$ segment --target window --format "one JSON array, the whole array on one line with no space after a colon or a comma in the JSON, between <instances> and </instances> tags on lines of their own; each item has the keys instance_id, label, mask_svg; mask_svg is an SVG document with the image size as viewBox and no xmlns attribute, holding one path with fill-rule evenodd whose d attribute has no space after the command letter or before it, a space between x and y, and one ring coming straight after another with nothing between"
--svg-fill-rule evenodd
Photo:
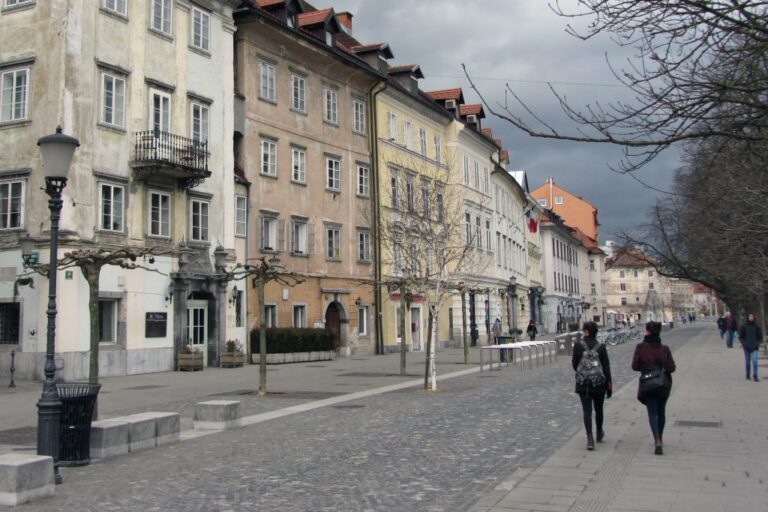
<instances>
[{"instance_id":1,"label":"window","mask_svg":"<svg viewBox=\"0 0 768 512\"><path fill-rule=\"evenodd\" d=\"M276 151L277 145L275 141L270 139L265 139L261 138L261 174L275 177L277 176L276 157Z\"/></svg>"},{"instance_id":2,"label":"window","mask_svg":"<svg viewBox=\"0 0 768 512\"><path fill-rule=\"evenodd\" d=\"M480 188L480 179L479 164L478 162L474 162L474 189L479 190Z\"/></svg>"},{"instance_id":3,"label":"window","mask_svg":"<svg viewBox=\"0 0 768 512\"><path fill-rule=\"evenodd\" d=\"M478 249L482 249L483 245L482 236L481 222L481 219L478 215L475 220L476 222L476 228L475 232L476 236L476 244Z\"/></svg>"},{"instance_id":4,"label":"window","mask_svg":"<svg viewBox=\"0 0 768 512\"><path fill-rule=\"evenodd\" d=\"M392 173L390 179L391 206L396 209L398 208L399 194L399 186L397 174Z\"/></svg>"},{"instance_id":5,"label":"window","mask_svg":"<svg viewBox=\"0 0 768 512\"><path fill-rule=\"evenodd\" d=\"M591 285L591 295L596 295L596 286L593 282Z\"/></svg>"},{"instance_id":6,"label":"window","mask_svg":"<svg viewBox=\"0 0 768 512\"><path fill-rule=\"evenodd\" d=\"M437 222L443 223L444 209L443 203L444 205L443 193L439 192L436 194L437 212Z\"/></svg>"},{"instance_id":7,"label":"window","mask_svg":"<svg viewBox=\"0 0 768 512\"><path fill-rule=\"evenodd\" d=\"M441 141L440 136L436 135L434 137L434 144L435 160L438 162L442 161L441 160Z\"/></svg>"},{"instance_id":8,"label":"window","mask_svg":"<svg viewBox=\"0 0 768 512\"><path fill-rule=\"evenodd\" d=\"M649 270L648 273L648 277L653 277L654 273L652 270Z\"/></svg>"},{"instance_id":9,"label":"window","mask_svg":"<svg viewBox=\"0 0 768 512\"><path fill-rule=\"evenodd\" d=\"M484 167L483 180L483 192L487 194L491 193L490 192L490 172L488 166Z\"/></svg>"},{"instance_id":10,"label":"window","mask_svg":"<svg viewBox=\"0 0 768 512\"><path fill-rule=\"evenodd\" d=\"M307 327L306 305L294 305L292 319L293 317L293 328L303 328Z\"/></svg>"},{"instance_id":11,"label":"window","mask_svg":"<svg viewBox=\"0 0 768 512\"><path fill-rule=\"evenodd\" d=\"M561 196L555 196L554 200L556 205L559 205L564 203L563 197Z\"/></svg>"},{"instance_id":12,"label":"window","mask_svg":"<svg viewBox=\"0 0 768 512\"><path fill-rule=\"evenodd\" d=\"M100 206L101 216L100 229L108 231L123 232L123 213L124 191L123 187L113 185L101 184L101 202Z\"/></svg>"},{"instance_id":13,"label":"window","mask_svg":"<svg viewBox=\"0 0 768 512\"><path fill-rule=\"evenodd\" d=\"M469 246L472 242L472 227L471 216L469 213L465 213L465 219L466 241L466 245Z\"/></svg>"},{"instance_id":14,"label":"window","mask_svg":"<svg viewBox=\"0 0 768 512\"><path fill-rule=\"evenodd\" d=\"M485 223L486 237L485 241L486 243L486 248L489 252L491 249L491 225L490 220L486 219Z\"/></svg>"},{"instance_id":15,"label":"window","mask_svg":"<svg viewBox=\"0 0 768 512\"><path fill-rule=\"evenodd\" d=\"M306 221L297 219L291 221L291 247L290 249L293 254L307 254L307 240L308 226Z\"/></svg>"},{"instance_id":16,"label":"window","mask_svg":"<svg viewBox=\"0 0 768 512\"><path fill-rule=\"evenodd\" d=\"M278 220L273 216L262 216L260 220L261 229L260 230L260 249L266 251L277 251L277 242Z\"/></svg>"},{"instance_id":17,"label":"window","mask_svg":"<svg viewBox=\"0 0 768 512\"><path fill-rule=\"evenodd\" d=\"M463 163L463 181L465 185L469 185L469 158L468 156L464 156Z\"/></svg>"},{"instance_id":18,"label":"window","mask_svg":"<svg viewBox=\"0 0 768 512\"><path fill-rule=\"evenodd\" d=\"M406 148L410 148L412 141L412 124L407 118L404 122L404 137L403 144Z\"/></svg>"},{"instance_id":19,"label":"window","mask_svg":"<svg viewBox=\"0 0 768 512\"><path fill-rule=\"evenodd\" d=\"M326 179L327 177L326 185L328 189L335 191L340 191L341 181L341 163L340 159L333 157L326 157Z\"/></svg>"},{"instance_id":20,"label":"window","mask_svg":"<svg viewBox=\"0 0 768 512\"><path fill-rule=\"evenodd\" d=\"M21 5L28 3L30 3L34 0L5 0L5 6L8 7L16 6Z\"/></svg>"},{"instance_id":21,"label":"window","mask_svg":"<svg viewBox=\"0 0 768 512\"><path fill-rule=\"evenodd\" d=\"M152 89L150 92L150 130L162 132L170 132L171 126L170 122L171 102L171 98L169 94L158 90Z\"/></svg>"},{"instance_id":22,"label":"window","mask_svg":"<svg viewBox=\"0 0 768 512\"><path fill-rule=\"evenodd\" d=\"M208 229L209 207L210 206L208 202L200 200L192 200L190 205L191 213L190 217L191 225L190 239L194 241L208 241L209 237Z\"/></svg>"},{"instance_id":23,"label":"window","mask_svg":"<svg viewBox=\"0 0 768 512\"><path fill-rule=\"evenodd\" d=\"M171 8L172 0L152 0L151 28L169 35L171 34Z\"/></svg>"},{"instance_id":24,"label":"window","mask_svg":"<svg viewBox=\"0 0 768 512\"><path fill-rule=\"evenodd\" d=\"M624 283L620 283L620 290L622 291L626 291L626 284Z\"/></svg>"},{"instance_id":25,"label":"window","mask_svg":"<svg viewBox=\"0 0 768 512\"><path fill-rule=\"evenodd\" d=\"M429 218L430 212L430 203L429 188L428 184L424 183L421 187L422 203L422 213L425 218Z\"/></svg>"},{"instance_id":26,"label":"window","mask_svg":"<svg viewBox=\"0 0 768 512\"><path fill-rule=\"evenodd\" d=\"M387 123L387 129L390 141L395 142L397 139L397 118L396 113L388 112Z\"/></svg>"},{"instance_id":27,"label":"window","mask_svg":"<svg viewBox=\"0 0 768 512\"><path fill-rule=\"evenodd\" d=\"M0 344L6 345L13 344L18 344L20 341L20 311L21 313L20 303L5 303L0 303Z\"/></svg>"},{"instance_id":28,"label":"window","mask_svg":"<svg viewBox=\"0 0 768 512\"><path fill-rule=\"evenodd\" d=\"M539 199L538 202L542 207L546 207L547 206L547 202L546 199Z\"/></svg>"},{"instance_id":29,"label":"window","mask_svg":"<svg viewBox=\"0 0 768 512\"><path fill-rule=\"evenodd\" d=\"M362 100L353 99L352 106L353 104L353 131L357 132L362 134L366 132L366 125L365 104Z\"/></svg>"},{"instance_id":30,"label":"window","mask_svg":"<svg viewBox=\"0 0 768 512\"><path fill-rule=\"evenodd\" d=\"M368 197L370 193L370 177L369 168L364 165L357 165L357 194L364 197Z\"/></svg>"},{"instance_id":31,"label":"window","mask_svg":"<svg viewBox=\"0 0 768 512\"><path fill-rule=\"evenodd\" d=\"M393 273L398 274L402 271L402 250L399 243L395 241L392 247L392 261Z\"/></svg>"},{"instance_id":32,"label":"window","mask_svg":"<svg viewBox=\"0 0 768 512\"><path fill-rule=\"evenodd\" d=\"M264 322L266 327L269 328L277 327L277 306L273 304L265 304L264 307L264 316L265 314Z\"/></svg>"},{"instance_id":33,"label":"window","mask_svg":"<svg viewBox=\"0 0 768 512\"><path fill-rule=\"evenodd\" d=\"M104 343L116 343L116 309L117 301L113 300L99 300L98 306L99 314L99 342Z\"/></svg>"},{"instance_id":34,"label":"window","mask_svg":"<svg viewBox=\"0 0 768 512\"><path fill-rule=\"evenodd\" d=\"M368 306L359 305L357 309L358 327L357 332L359 336L363 336L367 335L368 331L367 323L368 317Z\"/></svg>"},{"instance_id":35,"label":"window","mask_svg":"<svg viewBox=\"0 0 768 512\"><path fill-rule=\"evenodd\" d=\"M625 297L621 297L621 304L622 306L626 306L627 304L627 298Z\"/></svg>"},{"instance_id":36,"label":"window","mask_svg":"<svg viewBox=\"0 0 768 512\"><path fill-rule=\"evenodd\" d=\"M326 259L340 259L340 227L336 226L326 226Z\"/></svg>"},{"instance_id":37,"label":"window","mask_svg":"<svg viewBox=\"0 0 768 512\"><path fill-rule=\"evenodd\" d=\"M625 276L625 272L623 271L619 271L619 276L620 278L624 278Z\"/></svg>"},{"instance_id":38,"label":"window","mask_svg":"<svg viewBox=\"0 0 768 512\"><path fill-rule=\"evenodd\" d=\"M123 16L126 16L127 11L126 10L126 0L104 0L104 9L110 11L114 12Z\"/></svg>"},{"instance_id":39,"label":"window","mask_svg":"<svg viewBox=\"0 0 768 512\"><path fill-rule=\"evenodd\" d=\"M235 236L247 236L247 199L245 196L235 195Z\"/></svg>"},{"instance_id":40,"label":"window","mask_svg":"<svg viewBox=\"0 0 768 512\"><path fill-rule=\"evenodd\" d=\"M649 290L654 290L654 284L655 283L651 282L649 284Z\"/></svg>"},{"instance_id":41,"label":"window","mask_svg":"<svg viewBox=\"0 0 768 512\"><path fill-rule=\"evenodd\" d=\"M101 121L105 124L122 128L124 126L125 98L125 79L106 73L102 73L102 112Z\"/></svg>"},{"instance_id":42,"label":"window","mask_svg":"<svg viewBox=\"0 0 768 512\"><path fill-rule=\"evenodd\" d=\"M0 229L8 229L19 228L23 226L24 200L24 191L25 181L7 181L5 182L0 182Z\"/></svg>"},{"instance_id":43,"label":"window","mask_svg":"<svg viewBox=\"0 0 768 512\"><path fill-rule=\"evenodd\" d=\"M210 15L204 11L194 8L192 10L192 46L206 52L210 51Z\"/></svg>"},{"instance_id":44,"label":"window","mask_svg":"<svg viewBox=\"0 0 768 512\"><path fill-rule=\"evenodd\" d=\"M150 192L149 232L151 236L170 237L170 195L166 193L156 192Z\"/></svg>"},{"instance_id":45,"label":"window","mask_svg":"<svg viewBox=\"0 0 768 512\"><path fill-rule=\"evenodd\" d=\"M208 106L194 102L191 105L191 137L195 143L204 143L208 141L209 127L209 110Z\"/></svg>"},{"instance_id":46,"label":"window","mask_svg":"<svg viewBox=\"0 0 768 512\"><path fill-rule=\"evenodd\" d=\"M590 268L589 266L590 271L595 271L595 264L594 260L590 260Z\"/></svg>"},{"instance_id":47,"label":"window","mask_svg":"<svg viewBox=\"0 0 768 512\"><path fill-rule=\"evenodd\" d=\"M410 213L414 211L414 188L413 183L410 179L406 179L406 199L407 209Z\"/></svg>"},{"instance_id":48,"label":"window","mask_svg":"<svg viewBox=\"0 0 768 512\"><path fill-rule=\"evenodd\" d=\"M268 100L273 102L276 101L275 92L275 66L262 60L259 64L260 74L260 85L259 94L260 98Z\"/></svg>"},{"instance_id":49,"label":"window","mask_svg":"<svg viewBox=\"0 0 768 512\"><path fill-rule=\"evenodd\" d=\"M419 149L421 155L426 156L427 154L427 133L425 129L419 127Z\"/></svg>"},{"instance_id":50,"label":"window","mask_svg":"<svg viewBox=\"0 0 768 512\"><path fill-rule=\"evenodd\" d=\"M26 68L3 72L0 76L2 87L0 91L0 122L23 120L27 118L28 77L30 69Z\"/></svg>"},{"instance_id":51,"label":"window","mask_svg":"<svg viewBox=\"0 0 768 512\"><path fill-rule=\"evenodd\" d=\"M243 291L235 288L233 298L234 302L235 318L235 327L242 327L243 323L242 305L243 303Z\"/></svg>"},{"instance_id":52,"label":"window","mask_svg":"<svg viewBox=\"0 0 768 512\"><path fill-rule=\"evenodd\" d=\"M306 83L304 77L296 75L291 75L291 95L292 99L291 106L294 110L301 112L306 112Z\"/></svg>"},{"instance_id":53,"label":"window","mask_svg":"<svg viewBox=\"0 0 768 512\"><path fill-rule=\"evenodd\" d=\"M329 123L337 124L338 120L337 111L337 93L335 90L328 88L324 88L324 120Z\"/></svg>"},{"instance_id":54,"label":"window","mask_svg":"<svg viewBox=\"0 0 768 512\"><path fill-rule=\"evenodd\" d=\"M297 182L302 183L306 183L306 152L304 149L296 147L292 147L292 169L291 180Z\"/></svg>"},{"instance_id":55,"label":"window","mask_svg":"<svg viewBox=\"0 0 768 512\"><path fill-rule=\"evenodd\" d=\"M635 269L633 271L633 275L636 279L638 276L638 271L639 270Z\"/></svg>"},{"instance_id":56,"label":"window","mask_svg":"<svg viewBox=\"0 0 768 512\"><path fill-rule=\"evenodd\" d=\"M370 261L370 232L366 230L358 230L358 261Z\"/></svg>"}]
</instances>

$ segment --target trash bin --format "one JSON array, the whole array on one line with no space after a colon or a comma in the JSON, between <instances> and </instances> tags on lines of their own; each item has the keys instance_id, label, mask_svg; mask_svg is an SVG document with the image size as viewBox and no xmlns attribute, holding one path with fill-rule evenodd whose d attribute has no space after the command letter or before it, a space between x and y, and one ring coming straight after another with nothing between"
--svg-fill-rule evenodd
<instances>
[{"instance_id":1,"label":"trash bin","mask_svg":"<svg viewBox=\"0 0 768 512\"><path fill-rule=\"evenodd\" d=\"M62 406L60 424L59 463L63 466L73 466L86 465L90 463L90 434L93 411L101 384L73 382L75 383L57 383L57 390Z\"/></svg>"}]
</instances>

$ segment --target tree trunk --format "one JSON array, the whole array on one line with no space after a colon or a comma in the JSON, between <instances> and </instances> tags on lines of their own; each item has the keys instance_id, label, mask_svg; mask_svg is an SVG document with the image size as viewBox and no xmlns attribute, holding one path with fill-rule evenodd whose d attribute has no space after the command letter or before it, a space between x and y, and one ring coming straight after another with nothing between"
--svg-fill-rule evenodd
<instances>
[{"instance_id":1,"label":"tree trunk","mask_svg":"<svg viewBox=\"0 0 768 512\"><path fill-rule=\"evenodd\" d=\"M259 373L259 387L258 392L259 396L266 396L266 391L267 369L266 362L267 358L265 314L264 295L265 284L263 276L257 277L257 305L259 313L259 350L260 354Z\"/></svg>"},{"instance_id":2,"label":"tree trunk","mask_svg":"<svg viewBox=\"0 0 768 512\"><path fill-rule=\"evenodd\" d=\"M468 365L469 359L469 349L467 337L467 329L466 306L466 296L464 291L462 290L461 294L462 316L462 339L464 355L464 363Z\"/></svg>"},{"instance_id":3,"label":"tree trunk","mask_svg":"<svg viewBox=\"0 0 768 512\"><path fill-rule=\"evenodd\" d=\"M433 320L432 309L431 305L429 308L428 325L426 345L424 385L424 389L429 389L429 378L431 374L431 369L432 361L431 357L432 339Z\"/></svg>"},{"instance_id":4,"label":"tree trunk","mask_svg":"<svg viewBox=\"0 0 768 512\"><path fill-rule=\"evenodd\" d=\"M99 382L99 344L100 340L99 325L99 281L100 267L91 267L81 267L81 270L88 284L89 292L89 300L90 340L89 347L90 351L89 358L89 373L88 382L94 384ZM92 419L98 419L98 396L93 408Z\"/></svg>"},{"instance_id":5,"label":"tree trunk","mask_svg":"<svg viewBox=\"0 0 768 512\"><path fill-rule=\"evenodd\" d=\"M407 339L406 322L406 314L407 310L406 305L406 291L404 286L400 286L400 324L402 335L400 345L400 376L406 376L406 343Z\"/></svg>"},{"instance_id":6,"label":"tree trunk","mask_svg":"<svg viewBox=\"0 0 768 512\"><path fill-rule=\"evenodd\" d=\"M430 383L432 391L436 391L437 389L436 379L437 375L436 366L436 344L439 340L439 317L440 309L436 307L430 312L431 319L434 324L435 337L434 343L431 344L430 357Z\"/></svg>"}]
</instances>

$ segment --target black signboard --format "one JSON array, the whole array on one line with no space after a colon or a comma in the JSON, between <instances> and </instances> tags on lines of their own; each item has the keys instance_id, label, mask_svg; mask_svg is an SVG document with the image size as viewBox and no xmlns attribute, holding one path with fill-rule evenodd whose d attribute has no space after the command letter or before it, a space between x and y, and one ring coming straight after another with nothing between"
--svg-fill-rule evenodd
<instances>
[{"instance_id":1,"label":"black signboard","mask_svg":"<svg viewBox=\"0 0 768 512\"><path fill-rule=\"evenodd\" d=\"M167 312L146 312L145 333L145 337L149 338L152 337L165 337L167 330Z\"/></svg>"}]
</instances>

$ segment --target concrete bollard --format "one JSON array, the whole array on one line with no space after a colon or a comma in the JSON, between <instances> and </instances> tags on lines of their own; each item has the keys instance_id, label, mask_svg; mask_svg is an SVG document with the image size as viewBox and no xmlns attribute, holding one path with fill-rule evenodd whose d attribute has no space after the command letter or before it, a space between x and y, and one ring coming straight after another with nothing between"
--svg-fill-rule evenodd
<instances>
[{"instance_id":1,"label":"concrete bollard","mask_svg":"<svg viewBox=\"0 0 768 512\"><path fill-rule=\"evenodd\" d=\"M196 404L193 421L195 429L223 429L238 428L241 422L240 405L240 401L217 400L201 402Z\"/></svg>"},{"instance_id":2,"label":"concrete bollard","mask_svg":"<svg viewBox=\"0 0 768 512\"><path fill-rule=\"evenodd\" d=\"M91 428L90 453L91 458L103 458L125 454L129 453L129 424L119 418L93 422Z\"/></svg>"},{"instance_id":3,"label":"concrete bollard","mask_svg":"<svg viewBox=\"0 0 768 512\"><path fill-rule=\"evenodd\" d=\"M10 453L0 455L0 505L12 507L38 499L53 496L55 487L54 476L53 459L48 456L44 456Z\"/></svg>"}]
</instances>

